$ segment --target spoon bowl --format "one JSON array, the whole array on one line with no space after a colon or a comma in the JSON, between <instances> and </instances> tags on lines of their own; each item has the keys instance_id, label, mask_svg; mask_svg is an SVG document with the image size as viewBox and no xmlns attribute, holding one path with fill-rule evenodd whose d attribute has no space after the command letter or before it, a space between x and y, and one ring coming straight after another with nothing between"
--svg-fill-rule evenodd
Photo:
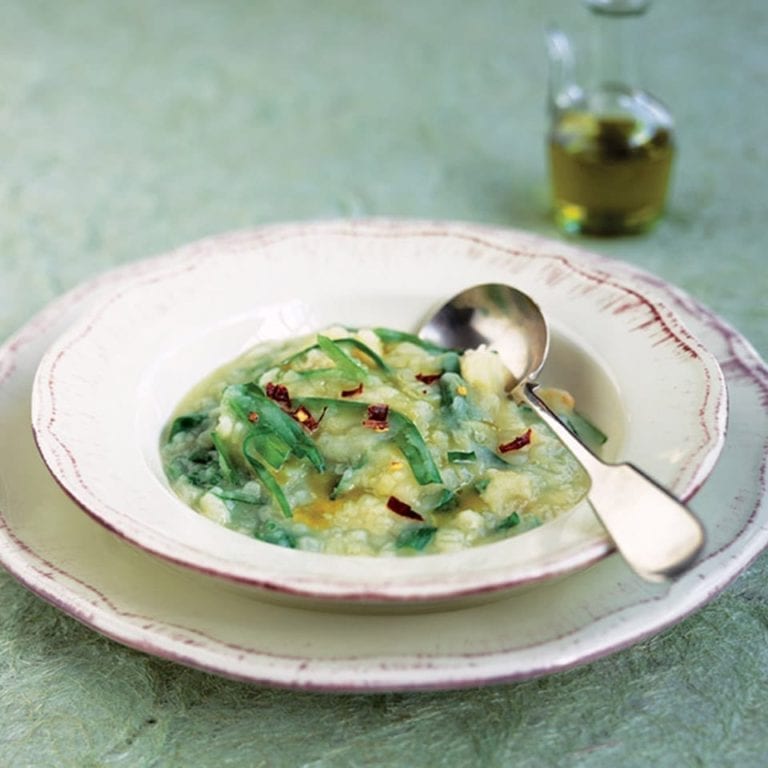
<instances>
[{"instance_id":1,"label":"spoon bowl","mask_svg":"<svg viewBox=\"0 0 768 768\"><path fill-rule=\"evenodd\" d=\"M471 350L484 344L496 350L518 384L528 378L535 379L543 366L549 352L549 330L543 314L531 297L513 287L501 284L484 284L464 290L446 303L423 325L419 335L424 339L445 347Z\"/></svg>"},{"instance_id":2,"label":"spoon bowl","mask_svg":"<svg viewBox=\"0 0 768 768\"><path fill-rule=\"evenodd\" d=\"M537 394L535 379L546 360L549 347L549 334L545 316L530 296L508 285L492 283L475 286L459 293L441 307L423 324L419 334L423 339L456 349L472 349L484 345L496 352L510 373L509 389L512 396L530 406L579 462L590 478L589 502L618 550L632 569L643 578L650 581L663 581L681 573L693 563L704 545L704 531L699 521L685 505L638 468L628 463L610 465L599 458L563 423Z\"/></svg>"}]
</instances>

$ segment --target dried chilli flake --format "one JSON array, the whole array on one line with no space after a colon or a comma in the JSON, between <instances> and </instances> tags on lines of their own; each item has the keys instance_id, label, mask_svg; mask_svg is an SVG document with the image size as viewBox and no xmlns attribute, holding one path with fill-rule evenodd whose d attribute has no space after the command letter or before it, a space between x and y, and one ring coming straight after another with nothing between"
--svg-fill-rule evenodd
<instances>
[{"instance_id":1,"label":"dried chilli flake","mask_svg":"<svg viewBox=\"0 0 768 768\"><path fill-rule=\"evenodd\" d=\"M250 411L252 412L249 412L247 417L249 422L254 423L258 422L258 421L260 417L258 413L254 411Z\"/></svg>"},{"instance_id":2,"label":"dried chilli flake","mask_svg":"<svg viewBox=\"0 0 768 768\"><path fill-rule=\"evenodd\" d=\"M266 396L278 403L283 404L286 408L291 408L291 401L287 386L280 384L275 384L272 382L268 382L266 386Z\"/></svg>"},{"instance_id":3,"label":"dried chilli flake","mask_svg":"<svg viewBox=\"0 0 768 768\"><path fill-rule=\"evenodd\" d=\"M398 515L410 519L420 521L424 520L423 516L413 510L411 506L393 496L390 496L386 504L388 509Z\"/></svg>"},{"instance_id":4,"label":"dried chilli flake","mask_svg":"<svg viewBox=\"0 0 768 768\"><path fill-rule=\"evenodd\" d=\"M325 415L327 408L324 408L319 418L317 420L305 406L301 405L289 414L296 420L296 421L309 431L315 431Z\"/></svg>"},{"instance_id":5,"label":"dried chilli flake","mask_svg":"<svg viewBox=\"0 0 768 768\"><path fill-rule=\"evenodd\" d=\"M389 430L388 419L389 406L385 404L372 404L367 406L367 417L362 423L364 427L377 431L385 431Z\"/></svg>"},{"instance_id":6,"label":"dried chilli flake","mask_svg":"<svg viewBox=\"0 0 768 768\"><path fill-rule=\"evenodd\" d=\"M442 373L431 374L419 373L414 377L419 381L428 385L433 383L442 377Z\"/></svg>"},{"instance_id":7,"label":"dried chilli flake","mask_svg":"<svg viewBox=\"0 0 768 768\"><path fill-rule=\"evenodd\" d=\"M364 388L362 381L356 387L352 389L342 390L340 394L343 398L353 397L362 393Z\"/></svg>"},{"instance_id":8,"label":"dried chilli flake","mask_svg":"<svg viewBox=\"0 0 768 768\"><path fill-rule=\"evenodd\" d=\"M532 431L529 427L525 432L508 442L498 446L499 453L505 453L518 450L530 444L531 441Z\"/></svg>"}]
</instances>

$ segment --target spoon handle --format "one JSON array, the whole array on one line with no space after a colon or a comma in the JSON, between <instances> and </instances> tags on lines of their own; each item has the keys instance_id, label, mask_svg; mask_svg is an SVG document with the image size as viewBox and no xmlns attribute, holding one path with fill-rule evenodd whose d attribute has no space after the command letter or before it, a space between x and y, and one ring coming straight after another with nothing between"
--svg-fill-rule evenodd
<instances>
[{"instance_id":1,"label":"spoon handle","mask_svg":"<svg viewBox=\"0 0 768 768\"><path fill-rule=\"evenodd\" d=\"M705 539L702 525L686 506L639 469L630 464L608 464L597 457L559 420L536 393L534 384L527 383L520 389L524 399L579 462L587 473L591 481L588 499L595 513L610 535L617 549L636 573L648 581L662 581L678 574L691 564L702 548Z\"/></svg>"}]
</instances>

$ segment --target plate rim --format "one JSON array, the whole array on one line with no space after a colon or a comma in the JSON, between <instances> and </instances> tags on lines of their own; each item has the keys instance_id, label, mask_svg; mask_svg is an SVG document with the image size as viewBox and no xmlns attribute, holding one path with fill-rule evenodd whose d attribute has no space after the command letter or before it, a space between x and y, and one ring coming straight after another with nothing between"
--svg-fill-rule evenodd
<instances>
[{"instance_id":1,"label":"plate rim","mask_svg":"<svg viewBox=\"0 0 768 768\"><path fill-rule=\"evenodd\" d=\"M72 588L56 595L49 571L57 566L16 537L0 508L0 562L20 581L40 596L94 629L127 645L202 669L247 681L305 689L341 691L421 690L462 687L523 679L576 666L624 648L670 626L716 596L763 551L768 543L768 527L757 525L757 518L766 501L766 445L763 441L759 491L762 495L751 510L746 510L746 521L725 549L729 551L727 562L715 575L698 577L694 571L689 581L695 588L682 597L679 589L674 592L679 609L631 636L624 636L590 650L582 648L560 658L558 663L536 668L497 670L493 675L468 665L450 677L429 675L422 670L417 674L406 665L405 674L385 671L361 681L347 677L344 682L332 672L323 679L297 675L297 670L256 674L198 654L192 638L163 641L146 629L139 639L115 625L115 606L103 595L94 597L95 587L79 581L80 595ZM639 269L616 262L616 267L664 292L691 312L695 312L727 341L731 354L724 367L726 379L739 379L768 398L768 368L748 341L731 326L679 289ZM96 278L54 300L0 346L0 387L5 387L16 371L15 358L51 326L55 326L57 314L69 303L82 301L101 279ZM636 603L631 603L620 610L630 610L638 606L661 605L670 599L671 592L659 598L640 594ZM744 544L737 552L730 552L737 543ZM713 555L724 556L724 551Z\"/></svg>"}]
</instances>

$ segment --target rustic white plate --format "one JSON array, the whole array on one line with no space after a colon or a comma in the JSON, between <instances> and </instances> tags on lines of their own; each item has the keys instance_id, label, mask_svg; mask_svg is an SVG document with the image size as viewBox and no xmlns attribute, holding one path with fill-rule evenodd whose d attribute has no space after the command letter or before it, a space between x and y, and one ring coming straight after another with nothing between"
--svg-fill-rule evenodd
<instances>
[{"instance_id":1,"label":"rustic white plate","mask_svg":"<svg viewBox=\"0 0 768 768\"><path fill-rule=\"evenodd\" d=\"M732 398L728 434L718 466L691 503L709 531L706 549L694 568L667 588L651 587L636 578L616 555L607 557L593 567L487 604L453 611L411 615L365 615L301 610L261 602L242 591L222 587L221 581L172 567L120 540L90 518L59 489L39 457L29 427L29 401L33 374L46 347L95 301L155 269L155 262L134 264L83 285L54 302L0 347L0 419L5 431L0 446L0 561L21 583L78 620L126 645L198 668L252 682L309 689L367 691L464 687L520 679L562 670L607 655L665 629L709 601L723 589L768 545L768 507L765 482L768 456L768 368L743 337L681 291L649 275L615 262L569 251L567 261L577 269L598 270L673 310L719 360Z\"/></svg>"},{"instance_id":2,"label":"rustic white plate","mask_svg":"<svg viewBox=\"0 0 768 768\"><path fill-rule=\"evenodd\" d=\"M670 310L615 274L604 261L586 262L561 244L518 233L470 226L403 222L331 223L275 227L210 239L144 265L139 275L125 277L62 335L43 356L32 390L32 424L41 455L60 484L93 518L128 541L171 562L284 598L398 606L480 598L568 573L600 560L612 547L586 502L555 521L519 537L458 553L395 559L335 556L287 550L233 532L193 512L169 490L159 459L158 445L161 428L190 385L258 340L295 335L335 323L413 329L434 304L475 282L507 282L530 293L545 311L554 332L553 350L541 379L572 390L581 409L611 437L605 448L612 458L631 460L682 497L690 497L710 472L725 438L726 391L717 362Z\"/></svg>"}]
</instances>

